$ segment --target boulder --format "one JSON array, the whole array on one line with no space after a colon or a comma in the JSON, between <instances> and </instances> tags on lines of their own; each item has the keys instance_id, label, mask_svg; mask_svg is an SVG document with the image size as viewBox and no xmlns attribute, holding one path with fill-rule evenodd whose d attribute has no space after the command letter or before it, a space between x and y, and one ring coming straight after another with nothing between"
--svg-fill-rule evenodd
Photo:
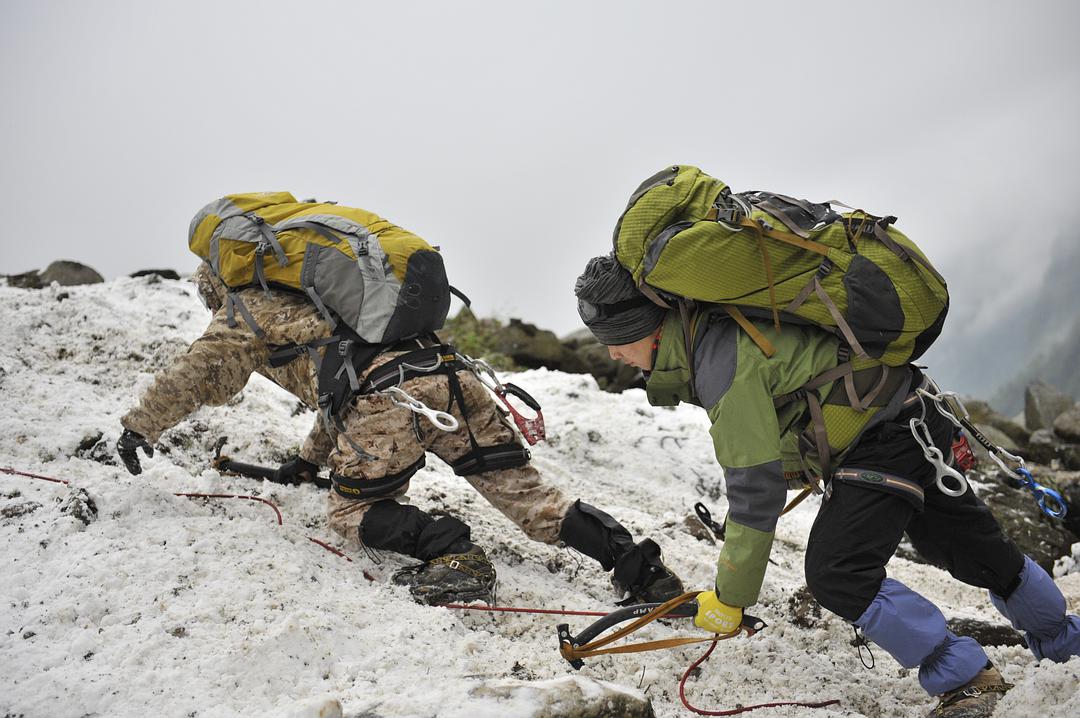
<instances>
[{"instance_id":1,"label":"boulder","mask_svg":"<svg viewBox=\"0 0 1080 718\"><path fill-rule=\"evenodd\" d=\"M976 422L975 427L991 442L1014 454L1021 452L1022 443L1015 441L1008 435L991 425ZM997 465L992 463L987 450L978 442L973 439L969 439L969 443L976 457L983 466L990 467Z\"/></svg>"},{"instance_id":2,"label":"boulder","mask_svg":"<svg viewBox=\"0 0 1080 718\"><path fill-rule=\"evenodd\" d=\"M1041 381L1035 381L1025 389L1025 423L1028 430L1050 429L1058 417L1073 408L1075 401L1055 388Z\"/></svg>"},{"instance_id":3,"label":"boulder","mask_svg":"<svg viewBox=\"0 0 1080 718\"><path fill-rule=\"evenodd\" d=\"M985 483L977 489L977 493L990 509L1004 531L1018 546L1022 552L1028 555L1047 571L1051 573L1054 562L1063 556L1069 555L1071 544L1077 541L1077 537L1060 521L1046 516L1042 513L1032 495L1027 489L1012 487L1002 473L996 472L984 476ZM1046 485L1052 475L1032 466L1037 481Z\"/></svg>"},{"instance_id":4,"label":"boulder","mask_svg":"<svg viewBox=\"0 0 1080 718\"><path fill-rule=\"evenodd\" d=\"M129 275L132 278L137 278L147 276L155 276L163 279L176 280L181 279L177 271L170 269L145 269L134 272Z\"/></svg>"},{"instance_id":5,"label":"boulder","mask_svg":"<svg viewBox=\"0 0 1080 718\"><path fill-rule=\"evenodd\" d=\"M510 679L481 685L470 692L471 697L497 701L505 707L500 714L518 716L525 718L608 718L612 716L623 718L655 718L655 714L650 700L639 690L579 676L571 676L557 679L530 682Z\"/></svg>"},{"instance_id":6,"label":"boulder","mask_svg":"<svg viewBox=\"0 0 1080 718\"><path fill-rule=\"evenodd\" d=\"M1023 636L1009 625L1003 624L994 624L974 619L960 618L956 618L947 620L947 627L956 635L974 638L981 646L1026 646Z\"/></svg>"},{"instance_id":7,"label":"boulder","mask_svg":"<svg viewBox=\"0 0 1080 718\"><path fill-rule=\"evenodd\" d=\"M979 400L965 399L964 404L969 414L970 418L974 423L991 426L1007 435L1018 446L1025 443L1030 432L1023 426L996 411L986 402Z\"/></svg>"},{"instance_id":8,"label":"boulder","mask_svg":"<svg viewBox=\"0 0 1080 718\"><path fill-rule=\"evenodd\" d=\"M1063 413L1056 418L1052 426L1054 432L1063 439L1070 443L1080 443L1080 406L1076 406Z\"/></svg>"},{"instance_id":9,"label":"boulder","mask_svg":"<svg viewBox=\"0 0 1080 718\"><path fill-rule=\"evenodd\" d=\"M26 289L39 289L43 286L40 274L37 270L32 270L28 272L12 275L6 275L7 286Z\"/></svg>"},{"instance_id":10,"label":"boulder","mask_svg":"<svg viewBox=\"0 0 1080 718\"><path fill-rule=\"evenodd\" d=\"M103 277L95 270L78 262L67 260L58 260L53 262L41 273L40 278L43 287L55 282L63 286L71 286L100 283L104 282Z\"/></svg>"},{"instance_id":11,"label":"boulder","mask_svg":"<svg viewBox=\"0 0 1080 718\"><path fill-rule=\"evenodd\" d=\"M517 364L527 368L538 368L542 367L572 373L589 373L585 363L573 350L563 344L553 332L541 329L517 319L511 319L508 325L497 332L493 338L493 350L509 357Z\"/></svg>"},{"instance_id":12,"label":"boulder","mask_svg":"<svg viewBox=\"0 0 1080 718\"><path fill-rule=\"evenodd\" d=\"M640 370L618 361L611 359L606 348L598 343L593 343L581 347L576 350L577 355L586 367L587 372L596 378L599 387L606 391L617 393L629 388L644 387L644 378Z\"/></svg>"}]
</instances>

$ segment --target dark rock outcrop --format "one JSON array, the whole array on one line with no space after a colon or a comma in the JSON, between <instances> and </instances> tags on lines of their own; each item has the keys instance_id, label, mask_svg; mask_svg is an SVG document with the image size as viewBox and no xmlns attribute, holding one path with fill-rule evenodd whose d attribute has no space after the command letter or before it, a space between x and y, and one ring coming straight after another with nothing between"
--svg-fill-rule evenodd
<instances>
[{"instance_id":1,"label":"dark rock outcrop","mask_svg":"<svg viewBox=\"0 0 1080 718\"><path fill-rule=\"evenodd\" d=\"M1024 412L1026 428L1032 432L1042 429L1050 429L1058 417L1073 408L1075 401L1055 388L1041 381L1035 381L1028 385L1025 391L1025 407Z\"/></svg>"}]
</instances>

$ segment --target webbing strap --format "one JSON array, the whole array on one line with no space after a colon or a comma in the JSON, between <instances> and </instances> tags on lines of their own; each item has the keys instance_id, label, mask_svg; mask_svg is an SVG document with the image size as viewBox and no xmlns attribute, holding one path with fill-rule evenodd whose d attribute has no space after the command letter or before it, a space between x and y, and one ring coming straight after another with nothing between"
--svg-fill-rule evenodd
<instances>
[{"instance_id":1,"label":"webbing strap","mask_svg":"<svg viewBox=\"0 0 1080 718\"><path fill-rule=\"evenodd\" d=\"M825 245L815 241L802 238L794 234L764 227L754 220L745 217L739 220L739 225L752 229L769 237L806 250L825 256L829 254L830 248Z\"/></svg>"},{"instance_id":2,"label":"webbing strap","mask_svg":"<svg viewBox=\"0 0 1080 718\"><path fill-rule=\"evenodd\" d=\"M759 247L762 254L763 263L766 275L770 301L770 306L773 318L774 326L779 333L780 329L780 321L776 298L775 279L771 259L765 239L762 234L758 234Z\"/></svg>"},{"instance_id":3,"label":"webbing strap","mask_svg":"<svg viewBox=\"0 0 1080 718\"><path fill-rule=\"evenodd\" d=\"M701 592L693 591L674 598L668 601L623 627L603 637L577 647L568 641L561 641L560 646L560 653L566 660L571 661L602 655L633 653L663 649L704 642L715 642L732 638L741 634L744 629L740 628L728 634L716 634L706 637L687 637L656 640L605 648L610 644L625 637L652 622L663 617L676 608L695 599Z\"/></svg>"},{"instance_id":4,"label":"webbing strap","mask_svg":"<svg viewBox=\"0 0 1080 718\"><path fill-rule=\"evenodd\" d=\"M680 298L678 304L682 328L690 381L689 382L690 396L692 400L696 400L697 396L694 353L694 325L690 315L689 303L687 300Z\"/></svg>"},{"instance_id":5,"label":"webbing strap","mask_svg":"<svg viewBox=\"0 0 1080 718\"><path fill-rule=\"evenodd\" d=\"M746 318L746 317L738 308L733 305L723 305L725 310L751 338L755 343L767 357L771 357L775 355L776 349L756 326Z\"/></svg>"},{"instance_id":6,"label":"webbing strap","mask_svg":"<svg viewBox=\"0 0 1080 718\"><path fill-rule=\"evenodd\" d=\"M909 251L900 245L888 235L887 229L879 224L875 224L874 234L876 238L884 244L901 258L907 260L913 260L921 265L935 277L942 285L946 284L945 280L929 262L917 252Z\"/></svg>"},{"instance_id":7,"label":"webbing strap","mask_svg":"<svg viewBox=\"0 0 1080 718\"><path fill-rule=\"evenodd\" d=\"M820 401L815 391L807 391L806 398L811 418L811 426L818 455L819 462L821 469L821 476L829 476L831 467L831 448L828 441L827 432ZM815 486L820 482L818 477L812 476Z\"/></svg>"},{"instance_id":8,"label":"webbing strap","mask_svg":"<svg viewBox=\"0 0 1080 718\"><path fill-rule=\"evenodd\" d=\"M336 329L337 321L316 292L313 286L307 286L304 290L311 299L324 319L332 329Z\"/></svg>"},{"instance_id":9,"label":"webbing strap","mask_svg":"<svg viewBox=\"0 0 1080 718\"><path fill-rule=\"evenodd\" d=\"M649 299L655 304L665 309L671 309L673 308L670 303L661 298L657 292L644 281L640 281L637 285L639 290Z\"/></svg>"},{"instance_id":10,"label":"webbing strap","mask_svg":"<svg viewBox=\"0 0 1080 718\"><path fill-rule=\"evenodd\" d=\"M246 215L257 225L266 242L272 247L278 262L279 266L283 267L288 264L288 259L272 227L267 224L263 218L253 213Z\"/></svg>"},{"instance_id":11,"label":"webbing strap","mask_svg":"<svg viewBox=\"0 0 1080 718\"><path fill-rule=\"evenodd\" d=\"M266 244L260 243L256 247L255 251L254 268L255 277L267 297L272 296L265 275L265 269L264 265Z\"/></svg>"},{"instance_id":12,"label":"webbing strap","mask_svg":"<svg viewBox=\"0 0 1080 718\"><path fill-rule=\"evenodd\" d=\"M870 358L854 334L846 320L840 312L836 305L824 289L816 275L813 281L814 287L814 291L820 300L825 306L836 323L838 328L849 345L860 358L866 359Z\"/></svg>"},{"instance_id":13,"label":"webbing strap","mask_svg":"<svg viewBox=\"0 0 1080 718\"><path fill-rule=\"evenodd\" d=\"M227 322L230 327L238 326L236 325L234 310L239 312L247 325L259 339L265 339L265 333L257 323L252 315L237 294L230 292L226 295Z\"/></svg>"}]
</instances>

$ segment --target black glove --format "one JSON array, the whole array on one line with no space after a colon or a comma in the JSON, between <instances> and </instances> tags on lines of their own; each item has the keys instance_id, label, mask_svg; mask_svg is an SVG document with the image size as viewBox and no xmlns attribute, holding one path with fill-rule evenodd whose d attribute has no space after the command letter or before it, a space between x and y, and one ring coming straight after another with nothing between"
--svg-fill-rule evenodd
<instances>
[{"instance_id":1,"label":"black glove","mask_svg":"<svg viewBox=\"0 0 1080 718\"><path fill-rule=\"evenodd\" d=\"M295 456L278 468L276 477L277 481L297 484L309 481L313 481L318 474L319 466L304 459L299 456Z\"/></svg>"},{"instance_id":2,"label":"black glove","mask_svg":"<svg viewBox=\"0 0 1080 718\"><path fill-rule=\"evenodd\" d=\"M118 441L116 446L118 454L128 471L133 475L139 475L142 471L139 458L136 450L141 446L148 457L154 457L154 449L143 436L129 429L125 429Z\"/></svg>"}]
</instances>

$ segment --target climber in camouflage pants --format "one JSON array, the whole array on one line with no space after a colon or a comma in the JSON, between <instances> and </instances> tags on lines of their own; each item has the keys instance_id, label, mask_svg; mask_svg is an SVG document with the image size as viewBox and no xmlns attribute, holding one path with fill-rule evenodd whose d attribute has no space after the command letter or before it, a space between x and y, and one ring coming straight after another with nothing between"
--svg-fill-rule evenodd
<instances>
[{"instance_id":1,"label":"climber in camouflage pants","mask_svg":"<svg viewBox=\"0 0 1080 718\"><path fill-rule=\"evenodd\" d=\"M580 501L572 501L559 489L546 483L532 466L516 432L482 383L469 371L454 372L461 400L453 401L450 374L421 375L405 380L400 387L427 406L447 409L459 423L459 429L445 432L393 402L385 393L359 394L336 425L316 422L296 457L281 467L279 476L310 480L322 466L328 466L334 487L328 498L328 523L337 533L370 549L396 551L419 559L424 563L399 571L394 580L409 585L416 598L429 603L490 598L496 572L482 549L471 542L470 527L454 516L433 517L417 507L400 502L429 450L444 461L533 539L550 544L562 542L599 561L605 570L614 570L613 582L619 590L643 601L664 600L682 592L681 581L662 563L659 547L650 538L635 543L627 530L607 513ZM243 389L252 373L258 372L298 398L307 407L318 410L317 366L306 355L275 369L269 359L276 347L313 342L331 336L328 327L307 297L280 291L241 290L240 299L266 336L258 337L246 323L233 321L224 305L225 289L205 263L192 275L200 296L214 315L204 334L156 378L136 406L120 419L124 429L117 450L131 474L141 473L137 447L150 454L162 433L202 406L222 406ZM516 465L491 469L470 460L477 447L518 447L522 458ZM408 346L389 347L371 362L365 376L419 346L414 341Z\"/></svg>"}]
</instances>

